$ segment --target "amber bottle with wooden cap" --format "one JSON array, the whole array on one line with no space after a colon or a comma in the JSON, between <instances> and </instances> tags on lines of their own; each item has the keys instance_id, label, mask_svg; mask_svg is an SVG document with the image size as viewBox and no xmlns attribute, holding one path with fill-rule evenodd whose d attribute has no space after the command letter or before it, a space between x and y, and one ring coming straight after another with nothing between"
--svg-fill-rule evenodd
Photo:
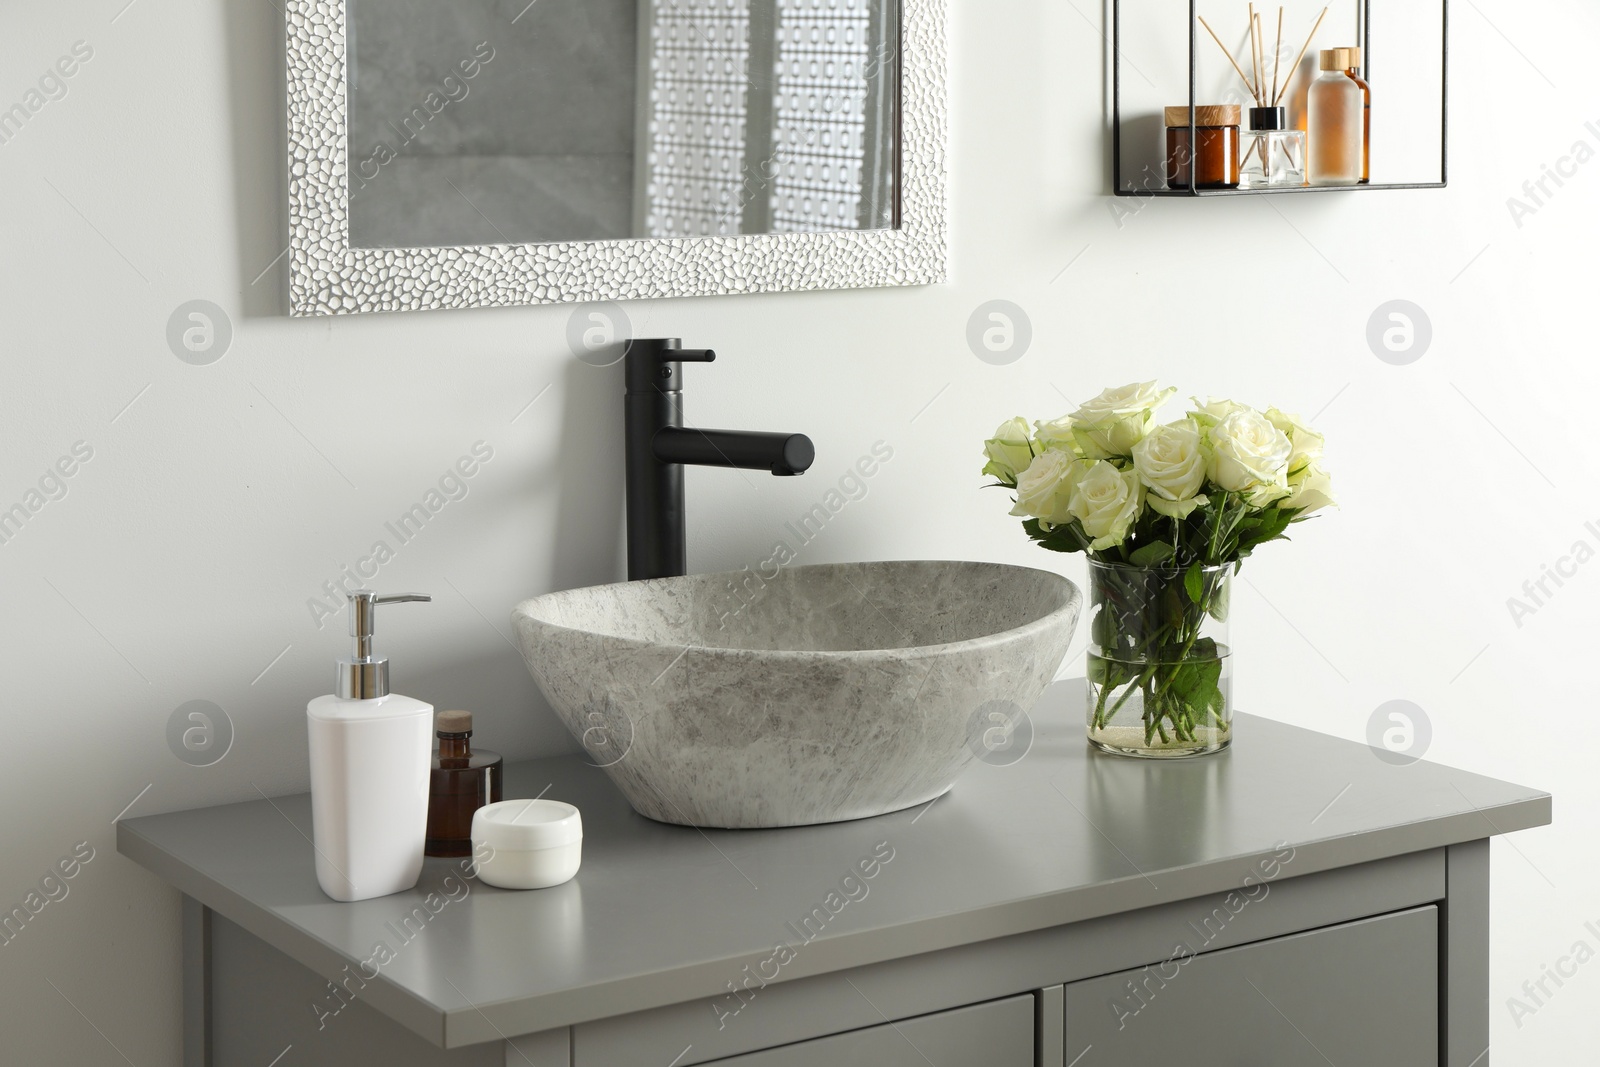
<instances>
[{"instance_id":1,"label":"amber bottle with wooden cap","mask_svg":"<svg viewBox=\"0 0 1600 1067\"><path fill-rule=\"evenodd\" d=\"M1343 52L1341 60L1345 65L1345 73L1361 90L1363 101L1363 139L1361 176L1359 184L1369 184L1371 171L1370 151L1371 147L1371 118L1372 96L1370 86L1361 75L1362 55L1362 47L1353 46L1339 50Z\"/></svg>"},{"instance_id":2,"label":"amber bottle with wooden cap","mask_svg":"<svg viewBox=\"0 0 1600 1067\"><path fill-rule=\"evenodd\" d=\"M425 848L427 856L456 857L472 854L471 831L474 814L480 807L503 800L503 758L496 752L471 749L472 714L462 709L439 712L434 722L439 744L431 772Z\"/></svg>"},{"instance_id":3,"label":"amber bottle with wooden cap","mask_svg":"<svg viewBox=\"0 0 1600 1067\"><path fill-rule=\"evenodd\" d=\"M1213 189L1236 188L1240 185L1240 151L1242 108L1238 105L1208 105L1194 107L1194 148L1190 146L1190 108L1186 105L1166 107L1164 114L1166 129L1166 178L1170 189Z\"/></svg>"}]
</instances>

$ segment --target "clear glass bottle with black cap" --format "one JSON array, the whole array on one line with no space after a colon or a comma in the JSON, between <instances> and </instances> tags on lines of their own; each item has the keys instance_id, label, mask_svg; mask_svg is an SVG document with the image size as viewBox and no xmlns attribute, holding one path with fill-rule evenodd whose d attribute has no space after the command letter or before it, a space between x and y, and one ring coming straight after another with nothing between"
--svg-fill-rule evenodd
<instances>
[{"instance_id":1,"label":"clear glass bottle with black cap","mask_svg":"<svg viewBox=\"0 0 1600 1067\"><path fill-rule=\"evenodd\" d=\"M503 800L503 758L497 753L481 749L474 751L471 745L472 715L467 710L447 710L437 714L434 725L440 745L431 770L426 835L426 855L444 857L466 856L472 853L471 830L474 814L480 807Z\"/></svg>"},{"instance_id":2,"label":"clear glass bottle with black cap","mask_svg":"<svg viewBox=\"0 0 1600 1067\"><path fill-rule=\"evenodd\" d=\"M1302 186L1306 184L1306 132L1289 126L1286 106L1252 107L1248 109L1249 130L1244 134L1240 172L1240 187L1245 188L1264 188Z\"/></svg>"}]
</instances>

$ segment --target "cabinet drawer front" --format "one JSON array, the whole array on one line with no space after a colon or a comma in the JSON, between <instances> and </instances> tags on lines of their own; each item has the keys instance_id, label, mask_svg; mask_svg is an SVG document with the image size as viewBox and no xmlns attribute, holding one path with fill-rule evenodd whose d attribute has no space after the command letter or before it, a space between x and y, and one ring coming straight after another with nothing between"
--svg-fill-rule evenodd
<instances>
[{"instance_id":1,"label":"cabinet drawer front","mask_svg":"<svg viewBox=\"0 0 1600 1067\"><path fill-rule=\"evenodd\" d=\"M919 1017L715 1061L706 1067L930 1067L973 1067L1034 1067L1034 996L1029 994Z\"/></svg>"},{"instance_id":2,"label":"cabinet drawer front","mask_svg":"<svg viewBox=\"0 0 1600 1067\"><path fill-rule=\"evenodd\" d=\"M1082 1056L1079 1067L1136 1067L1165 1062L1202 1063L1216 1067L1327 1067L1414 1067L1438 1062L1439 1002L1438 914L1434 905L1187 958L1180 953L1165 963L1070 984L1065 991L1066 1059Z\"/></svg>"}]
</instances>

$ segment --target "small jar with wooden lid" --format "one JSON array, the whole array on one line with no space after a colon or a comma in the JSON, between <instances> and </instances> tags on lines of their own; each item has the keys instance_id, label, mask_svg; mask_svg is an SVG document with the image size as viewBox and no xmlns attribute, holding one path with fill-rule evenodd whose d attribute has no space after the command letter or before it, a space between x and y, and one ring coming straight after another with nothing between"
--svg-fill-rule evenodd
<instances>
[{"instance_id":1,"label":"small jar with wooden lid","mask_svg":"<svg viewBox=\"0 0 1600 1067\"><path fill-rule=\"evenodd\" d=\"M1182 190L1199 189L1233 189L1240 185L1240 152L1242 109L1240 105L1207 105L1194 107L1194 148L1190 144L1190 108L1186 105L1165 108L1166 142L1166 177L1169 188Z\"/></svg>"}]
</instances>

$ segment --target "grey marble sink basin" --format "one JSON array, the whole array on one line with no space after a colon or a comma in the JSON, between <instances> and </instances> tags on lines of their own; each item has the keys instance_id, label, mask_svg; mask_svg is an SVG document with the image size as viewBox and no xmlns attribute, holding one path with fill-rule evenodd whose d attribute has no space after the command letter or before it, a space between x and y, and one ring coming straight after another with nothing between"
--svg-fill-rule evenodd
<instances>
[{"instance_id":1,"label":"grey marble sink basin","mask_svg":"<svg viewBox=\"0 0 1600 1067\"><path fill-rule=\"evenodd\" d=\"M815 565L778 570L772 577L752 571L668 578L555 592L520 603L511 617L522 654L541 690L596 765L602 766L638 812L658 821L709 827L746 828L803 825L867 817L925 803L947 792L998 721L991 713L1032 709L1066 654L1081 607L1078 587L1054 573L999 564L918 561Z\"/></svg>"}]
</instances>

